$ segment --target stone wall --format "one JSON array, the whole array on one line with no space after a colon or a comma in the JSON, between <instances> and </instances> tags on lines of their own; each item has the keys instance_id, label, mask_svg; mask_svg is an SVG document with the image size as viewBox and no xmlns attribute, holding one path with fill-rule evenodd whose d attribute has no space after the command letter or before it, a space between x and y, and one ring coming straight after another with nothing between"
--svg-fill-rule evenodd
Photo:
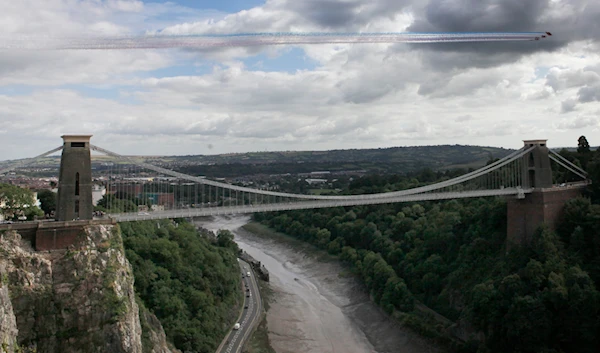
<instances>
[{"instance_id":1,"label":"stone wall","mask_svg":"<svg viewBox=\"0 0 600 353\"><path fill-rule=\"evenodd\" d=\"M578 187L554 187L556 188L538 189L531 193L526 195L525 199L509 199L507 203L507 240L508 244L523 244L528 243L538 227L543 224L547 225L551 229L555 229L557 222L560 218L565 204L568 200L581 196L582 188Z\"/></svg>"},{"instance_id":2,"label":"stone wall","mask_svg":"<svg viewBox=\"0 0 600 353\"><path fill-rule=\"evenodd\" d=\"M65 249L76 243L79 237L85 236L84 226L69 226L71 227L41 228L36 231L35 240L35 248L39 251L43 251L61 249Z\"/></svg>"},{"instance_id":3,"label":"stone wall","mask_svg":"<svg viewBox=\"0 0 600 353\"><path fill-rule=\"evenodd\" d=\"M72 221L46 221L28 222L0 225L0 231L7 230L13 230L20 234L22 239L27 240L36 250L42 251L66 249L80 240L80 236L85 236L84 228L88 226L97 225L116 225L115 221L109 218L103 219L88 220Z\"/></svg>"}]
</instances>

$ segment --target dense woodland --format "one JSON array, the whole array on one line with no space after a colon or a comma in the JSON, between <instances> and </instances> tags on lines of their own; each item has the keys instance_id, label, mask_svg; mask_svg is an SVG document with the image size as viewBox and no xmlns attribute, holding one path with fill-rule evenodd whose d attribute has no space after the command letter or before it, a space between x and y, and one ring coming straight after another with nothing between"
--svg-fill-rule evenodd
<instances>
[{"instance_id":1,"label":"dense woodland","mask_svg":"<svg viewBox=\"0 0 600 353\"><path fill-rule=\"evenodd\" d=\"M145 307L155 314L163 325L167 338L180 350L186 352L214 352L237 316L241 295L238 263L236 257L238 249L233 240L233 235L227 231L220 231L216 239L211 241L209 236L201 236L192 224L179 220L162 220L163 221L128 222L120 224L127 257L133 267L135 279L135 290Z\"/></svg>"},{"instance_id":2,"label":"dense woodland","mask_svg":"<svg viewBox=\"0 0 600 353\"><path fill-rule=\"evenodd\" d=\"M594 182L585 197L569 201L565 208L564 218L555 233L541 226L529 244L506 247L506 203L500 198L475 199L434 203L396 204L258 214L255 219L277 230L311 243L338 256L351 267L371 293L373 300L394 316L424 334L449 342L447 333L451 322L471 331L471 338L462 344L455 341L451 344L455 349L465 352L600 352L600 196L600 149L592 152L584 138L576 152L561 151L562 155L589 171ZM389 189L409 188L423 183L417 176L376 176L358 180L350 185L349 193L376 192ZM554 178L560 182L569 180L572 176L557 170ZM422 304L436 311L448 320L430 315Z\"/></svg>"}]
</instances>

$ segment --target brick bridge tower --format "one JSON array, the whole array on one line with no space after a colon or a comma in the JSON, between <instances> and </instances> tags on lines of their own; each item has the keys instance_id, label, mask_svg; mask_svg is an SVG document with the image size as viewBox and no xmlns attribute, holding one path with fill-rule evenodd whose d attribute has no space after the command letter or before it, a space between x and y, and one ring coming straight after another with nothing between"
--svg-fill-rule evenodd
<instances>
[{"instance_id":1,"label":"brick bridge tower","mask_svg":"<svg viewBox=\"0 0 600 353\"><path fill-rule=\"evenodd\" d=\"M546 145L546 140L524 140L526 150L534 146L534 149L522 157L522 184L523 189L533 188L532 193L528 194L522 199L509 199L507 203L507 236L508 244L521 244L528 243L539 226L545 223L550 229L554 229L567 200L581 195L581 189L577 187L571 188L554 187L552 181L552 173L548 149Z\"/></svg>"},{"instance_id":2,"label":"brick bridge tower","mask_svg":"<svg viewBox=\"0 0 600 353\"><path fill-rule=\"evenodd\" d=\"M68 221L76 219L83 220L92 220L93 212L91 166L90 140L91 135L63 135L62 137L64 142L63 146L59 176L58 192L56 216L56 221Z\"/></svg>"}]
</instances>

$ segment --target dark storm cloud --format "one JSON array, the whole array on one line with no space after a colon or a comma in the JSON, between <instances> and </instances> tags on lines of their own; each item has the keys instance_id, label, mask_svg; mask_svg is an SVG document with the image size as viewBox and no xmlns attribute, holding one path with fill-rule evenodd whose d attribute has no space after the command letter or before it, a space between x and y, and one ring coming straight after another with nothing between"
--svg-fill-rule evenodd
<instances>
[{"instance_id":1,"label":"dark storm cloud","mask_svg":"<svg viewBox=\"0 0 600 353\"><path fill-rule=\"evenodd\" d=\"M553 36L537 42L491 43L456 43L444 45L414 45L414 49L424 51L423 61L429 66L441 71L473 67L490 67L517 61L524 55L541 51L552 51L562 47L573 41L589 39L597 41L600 36L600 1L576 0L551 1L543 0L430 0L421 13L415 13L416 20L408 30L417 32L512 31L551 31ZM441 55L446 52L451 55Z\"/></svg>"},{"instance_id":2,"label":"dark storm cloud","mask_svg":"<svg viewBox=\"0 0 600 353\"><path fill-rule=\"evenodd\" d=\"M323 27L342 27L355 19L355 11L360 5L360 1L314 0L306 0L304 1L294 1L289 5L291 10L296 12L306 19Z\"/></svg>"},{"instance_id":3,"label":"dark storm cloud","mask_svg":"<svg viewBox=\"0 0 600 353\"><path fill-rule=\"evenodd\" d=\"M410 4L411 0L386 0L370 1L366 2L361 0L295 0L287 2L285 9L294 11L304 19L325 28L342 30L341 29L355 28L359 26L375 20L380 17L392 16L399 12L406 6Z\"/></svg>"},{"instance_id":4,"label":"dark storm cloud","mask_svg":"<svg viewBox=\"0 0 600 353\"><path fill-rule=\"evenodd\" d=\"M550 31L554 36L535 42L418 44L410 47L423 53L422 59L427 66L438 71L446 71L476 67L483 68L492 67L519 60L522 56L543 51L552 51L561 48L574 41L588 39L598 41L600 37L600 0L455 0L374 0L366 2L361 0L291 0L285 2L285 9L293 11L302 19L331 30L344 30L353 31L368 23L374 23L378 18L387 17L391 18L404 11L408 11L414 16L415 20L408 30L413 32L522 31ZM407 46L399 45L391 48L389 52L396 52Z\"/></svg>"},{"instance_id":5,"label":"dark storm cloud","mask_svg":"<svg viewBox=\"0 0 600 353\"><path fill-rule=\"evenodd\" d=\"M414 23L411 29L422 31L446 31L451 32L474 31L530 31L538 25L538 19L542 14L547 6L548 0L470 0L431 0L425 8L425 15Z\"/></svg>"}]
</instances>

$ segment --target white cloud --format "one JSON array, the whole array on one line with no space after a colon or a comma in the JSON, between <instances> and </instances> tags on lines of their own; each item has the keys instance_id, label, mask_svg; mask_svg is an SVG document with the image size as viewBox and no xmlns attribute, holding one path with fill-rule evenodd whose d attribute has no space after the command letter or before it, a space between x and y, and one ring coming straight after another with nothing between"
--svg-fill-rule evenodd
<instances>
[{"instance_id":1,"label":"white cloud","mask_svg":"<svg viewBox=\"0 0 600 353\"><path fill-rule=\"evenodd\" d=\"M557 129L568 130L581 129L600 128L600 120L598 117L588 116L578 116L573 118L567 118L563 119L556 124Z\"/></svg>"},{"instance_id":2,"label":"white cloud","mask_svg":"<svg viewBox=\"0 0 600 353\"><path fill-rule=\"evenodd\" d=\"M300 46L307 58L316 64L315 69L271 71L268 59L253 67L245 67L244 59L259 52L275 59L290 47L249 48L203 51L152 50L120 51L2 52L0 56L0 139L20 148L0 150L0 159L34 155L58 145L61 133L94 133L94 143L123 153L168 154L212 153L269 150L352 148L444 143L473 144L520 147L522 138L547 137L551 145L573 145L582 129L598 130L598 91L600 55L595 51L597 44L586 40L576 40L563 47L522 53L490 53L487 60L464 51L430 53L414 46L381 44ZM0 0L0 28L4 33L25 35L94 33L117 34L162 30L166 33L220 33L266 31L319 31L332 29L354 31L397 31L410 27L425 11L417 4L406 6L409 2L380 0L369 3L348 0L341 4L334 1L294 3L289 0L271 0L262 6L232 14L194 10L170 3L145 3L121 0L48 0L43 2ZM200 62L207 58L215 62L214 67L197 75L170 75L168 68L196 59ZM118 99L91 98L73 88L64 89L64 84L92 86L124 91L115 93ZM34 93L15 95L2 94L2 89L14 85L29 87ZM328 6L349 14L351 21L330 12L319 6ZM151 77L150 71L165 68L159 77ZM21 144L25 140L38 142L34 144ZM543 15L555 18L557 13Z\"/></svg>"}]
</instances>

